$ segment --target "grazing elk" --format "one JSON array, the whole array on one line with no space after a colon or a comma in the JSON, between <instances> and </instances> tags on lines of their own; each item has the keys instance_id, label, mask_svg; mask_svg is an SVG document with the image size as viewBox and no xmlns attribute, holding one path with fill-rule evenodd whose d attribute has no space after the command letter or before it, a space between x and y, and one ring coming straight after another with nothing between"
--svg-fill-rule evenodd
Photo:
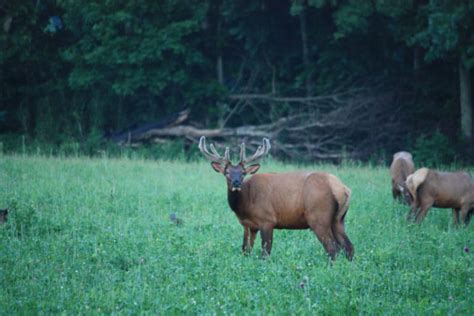
<instances>
[{"instance_id":1,"label":"grazing elk","mask_svg":"<svg viewBox=\"0 0 474 316\"><path fill-rule=\"evenodd\" d=\"M0 224L3 224L7 222L8 218L8 209L1 209L0 212Z\"/></svg>"},{"instance_id":2,"label":"grazing elk","mask_svg":"<svg viewBox=\"0 0 474 316\"><path fill-rule=\"evenodd\" d=\"M407 178L406 183L407 187L413 198L410 211L407 217L409 219L416 215L415 221L419 223L423 220L431 206L442 208L453 208L453 218L455 226L459 224L459 213L463 222L466 226L469 221L470 213L474 208L474 181L468 173L464 172L441 172L425 168L421 168ZM417 213L418 207L420 211Z\"/></svg>"},{"instance_id":3,"label":"grazing elk","mask_svg":"<svg viewBox=\"0 0 474 316\"><path fill-rule=\"evenodd\" d=\"M255 174L261 166L257 162L268 153L270 146L269 140L264 138L263 143L250 158L246 158L244 142L240 147L240 162L233 166L229 157L229 147L226 148L224 157L220 156L212 144L210 146L211 152L208 151L205 141L205 137L201 137L199 144L199 149L210 162L214 170L224 175L227 181L228 202L244 229L242 251L246 254L250 252L253 246L256 236L259 231L262 241L262 257L270 255L272 246L274 229L304 229L311 228L324 247L330 258L334 260L337 252L343 247L348 259L352 260L354 251L353 246L344 229L344 219L348 210L351 191L335 176L327 173L311 172L270 173L255 175L244 181L245 176Z\"/></svg>"},{"instance_id":4,"label":"grazing elk","mask_svg":"<svg viewBox=\"0 0 474 316\"><path fill-rule=\"evenodd\" d=\"M402 151L394 154L392 163L390 167L391 180L392 184L392 194L394 199L402 200L402 197L409 206L411 203L411 198L410 194L407 189L405 181L406 181L407 177L415 171L415 169L413 161L412 156L409 152Z\"/></svg>"}]
</instances>

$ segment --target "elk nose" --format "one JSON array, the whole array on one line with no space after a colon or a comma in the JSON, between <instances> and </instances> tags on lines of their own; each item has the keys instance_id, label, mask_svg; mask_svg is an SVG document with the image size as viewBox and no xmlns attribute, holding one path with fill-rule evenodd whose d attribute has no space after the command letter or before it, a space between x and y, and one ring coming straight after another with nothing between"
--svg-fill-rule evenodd
<instances>
[{"instance_id":1,"label":"elk nose","mask_svg":"<svg viewBox=\"0 0 474 316\"><path fill-rule=\"evenodd\" d=\"M232 183L233 187L240 187L240 181L238 180L233 180Z\"/></svg>"}]
</instances>

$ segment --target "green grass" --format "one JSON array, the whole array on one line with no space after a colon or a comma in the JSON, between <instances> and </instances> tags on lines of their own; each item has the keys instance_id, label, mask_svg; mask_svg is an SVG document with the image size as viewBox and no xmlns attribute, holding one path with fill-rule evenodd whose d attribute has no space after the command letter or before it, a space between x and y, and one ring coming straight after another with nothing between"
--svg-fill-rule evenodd
<instances>
[{"instance_id":1,"label":"green grass","mask_svg":"<svg viewBox=\"0 0 474 316\"><path fill-rule=\"evenodd\" d=\"M474 307L474 224L460 229L452 228L451 210L432 209L421 225L409 224L404 220L408 207L392 202L388 170L380 167L318 165L304 168L332 172L353 190L351 205L346 221L346 230L355 247L354 262L348 262L342 255L330 266L322 247L311 231L275 231L272 255L268 260L261 260L259 242L250 257L241 256L240 249L243 230L227 204L225 180L205 162L193 163L160 161L93 159L61 159L34 157L0 156L0 207L10 207L9 223L0 227L0 315L25 314L137 314L141 313L158 314L390 314L400 315L439 314L472 314ZM264 160L261 172L294 170L301 168ZM170 213L174 213L185 222L178 226L169 220ZM464 252L464 246L473 248L471 252Z\"/></svg>"}]
</instances>

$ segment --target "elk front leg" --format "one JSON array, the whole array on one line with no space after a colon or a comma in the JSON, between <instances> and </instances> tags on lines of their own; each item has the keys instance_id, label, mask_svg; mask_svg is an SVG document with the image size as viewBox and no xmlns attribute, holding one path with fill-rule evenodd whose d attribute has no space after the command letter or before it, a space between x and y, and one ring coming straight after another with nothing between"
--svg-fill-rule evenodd
<instances>
[{"instance_id":1,"label":"elk front leg","mask_svg":"<svg viewBox=\"0 0 474 316\"><path fill-rule=\"evenodd\" d=\"M400 193L397 189L397 188L394 187L392 183L392 195L394 200L395 200L399 199L400 195Z\"/></svg>"},{"instance_id":2,"label":"elk front leg","mask_svg":"<svg viewBox=\"0 0 474 316\"><path fill-rule=\"evenodd\" d=\"M244 233L243 240L242 251L244 255L249 255L252 250L256 236L256 234L258 230L247 227L244 226Z\"/></svg>"},{"instance_id":3,"label":"elk front leg","mask_svg":"<svg viewBox=\"0 0 474 316\"><path fill-rule=\"evenodd\" d=\"M422 201L420 204L420 210L416 216L415 220L417 224L421 223L426 215L430 207L431 208L433 204L433 201Z\"/></svg>"},{"instance_id":4,"label":"elk front leg","mask_svg":"<svg viewBox=\"0 0 474 316\"><path fill-rule=\"evenodd\" d=\"M261 233L260 231L262 242L262 258L264 258L270 255L272 247L273 233L273 227L268 227L261 229Z\"/></svg>"},{"instance_id":5,"label":"elk front leg","mask_svg":"<svg viewBox=\"0 0 474 316\"><path fill-rule=\"evenodd\" d=\"M453 219L453 223L455 227L459 226L459 217L460 209L458 208L454 208L452 209Z\"/></svg>"}]
</instances>

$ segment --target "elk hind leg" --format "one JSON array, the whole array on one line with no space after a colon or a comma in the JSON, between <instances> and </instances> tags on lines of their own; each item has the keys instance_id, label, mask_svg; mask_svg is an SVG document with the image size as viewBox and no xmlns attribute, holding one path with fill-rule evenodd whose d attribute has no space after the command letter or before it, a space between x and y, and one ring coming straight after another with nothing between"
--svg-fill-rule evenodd
<instances>
[{"instance_id":1,"label":"elk hind leg","mask_svg":"<svg viewBox=\"0 0 474 316\"><path fill-rule=\"evenodd\" d=\"M333 225L333 233L336 239L340 246L342 246L344 249L345 254L349 261L352 261L353 256L354 252L354 248L353 245L345 232L344 221L345 213L344 215L340 220L336 220L336 221Z\"/></svg>"},{"instance_id":2,"label":"elk hind leg","mask_svg":"<svg viewBox=\"0 0 474 316\"><path fill-rule=\"evenodd\" d=\"M331 260L335 260L336 253L339 251L339 244L333 233L332 229L330 224L324 224L315 222L310 224L310 226L320 242L322 244Z\"/></svg>"},{"instance_id":3,"label":"elk hind leg","mask_svg":"<svg viewBox=\"0 0 474 316\"><path fill-rule=\"evenodd\" d=\"M469 204L462 207L460 212L462 223L466 226L469 224L470 218L472 214L470 213L474 211L474 203Z\"/></svg>"},{"instance_id":4,"label":"elk hind leg","mask_svg":"<svg viewBox=\"0 0 474 316\"><path fill-rule=\"evenodd\" d=\"M323 246L330 259L335 260L336 255L341 246L334 235L333 228L333 224L336 219L335 217L338 207L337 202L326 197L333 192L320 192L316 191L317 195L306 201L305 206L305 218L307 223Z\"/></svg>"},{"instance_id":5,"label":"elk hind leg","mask_svg":"<svg viewBox=\"0 0 474 316\"><path fill-rule=\"evenodd\" d=\"M261 229L260 233L262 241L262 258L264 258L268 257L271 253L273 237L273 227L268 227Z\"/></svg>"}]
</instances>

